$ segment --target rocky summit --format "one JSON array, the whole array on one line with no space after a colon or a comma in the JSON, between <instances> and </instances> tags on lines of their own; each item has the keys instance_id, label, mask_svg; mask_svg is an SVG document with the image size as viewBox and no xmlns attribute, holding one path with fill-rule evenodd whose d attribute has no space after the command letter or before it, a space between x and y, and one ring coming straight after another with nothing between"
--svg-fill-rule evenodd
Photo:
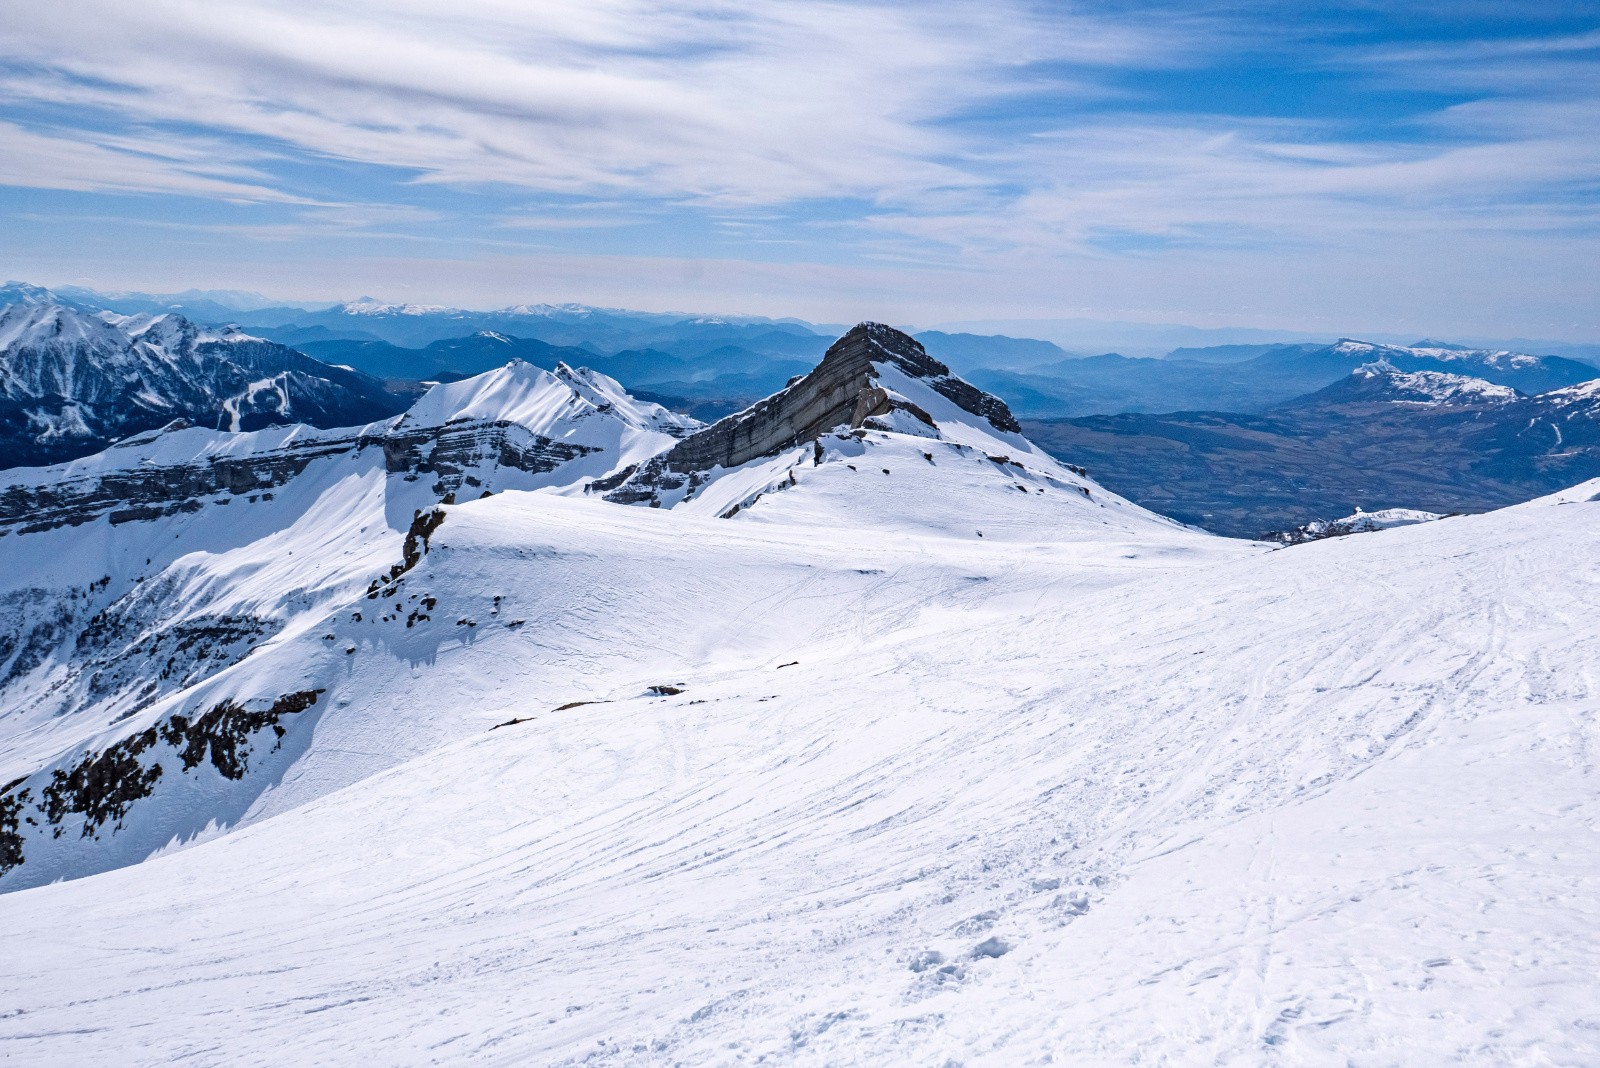
<instances>
[{"instance_id":1,"label":"rocky summit","mask_svg":"<svg viewBox=\"0 0 1600 1068\"><path fill-rule=\"evenodd\" d=\"M675 447L623 476L609 491L606 499L619 503L661 502L661 493L674 491L716 469L730 469L816 439L836 427L894 429L902 424L893 417L901 412L931 429L936 426L933 415L895 385L906 378L918 382L965 413L986 420L997 432L1020 433L1020 427L1003 401L956 377L908 334L880 323L862 322L837 340L812 371L794 380L783 390L684 439Z\"/></svg>"}]
</instances>

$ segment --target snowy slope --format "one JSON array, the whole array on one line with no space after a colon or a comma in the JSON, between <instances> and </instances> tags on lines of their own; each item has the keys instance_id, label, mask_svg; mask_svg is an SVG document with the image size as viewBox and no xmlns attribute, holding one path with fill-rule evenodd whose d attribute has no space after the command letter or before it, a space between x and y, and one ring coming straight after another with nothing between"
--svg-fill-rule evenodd
<instances>
[{"instance_id":1,"label":"snowy slope","mask_svg":"<svg viewBox=\"0 0 1600 1068\"><path fill-rule=\"evenodd\" d=\"M1600 554L1600 483L1499 513L1261 554L1238 542L1064 541L1051 547L943 539L892 549L847 528L806 530L637 509L514 493L455 507L415 579L479 600L478 634L437 651L434 708L473 710L481 727L385 772L217 840L119 872L2 897L7 1047L32 1060L192 1058L203 1063L385 1062L710 1063L770 1058L799 1063L1255 1062L1586 1061L1598 1056L1592 980L1600 960L1594 700L1600 635L1594 575L1567 562ZM590 655L584 622L633 615L637 648L545 689L537 657ZM486 618L492 590L529 625L513 631ZM869 584L844 585L845 564L871 573ZM375 634L356 661L384 654Z\"/></svg>"},{"instance_id":2,"label":"snowy slope","mask_svg":"<svg viewBox=\"0 0 1600 1068\"><path fill-rule=\"evenodd\" d=\"M213 819L231 820L268 782L236 774L267 724L259 716L286 697L318 689L291 683L326 654L325 615L365 598L428 541L419 525L439 501L515 489L581 493L586 482L667 447L695 425L656 406L633 401L605 377L562 367L555 374L518 363L434 390L401 418L342 431L292 427L237 434L189 428L151 434L71 464L0 474L0 540L13 566L0 575L0 782L30 793L33 824L9 828L29 841L24 865L0 856L6 887L127 863ZM128 806L162 790L197 788L191 759L170 760L143 783L106 755L126 751L143 761L199 745L223 776L196 801L155 801L154 844L116 831ZM177 737L176 714L192 727L229 702L244 702L242 715L225 714L206 733L245 735L215 743ZM47 804L57 771L74 776L71 800ZM271 692L249 692L259 665L288 664L258 684ZM139 739L153 727L173 736L156 745ZM242 747L242 763L218 755Z\"/></svg>"},{"instance_id":3,"label":"snowy slope","mask_svg":"<svg viewBox=\"0 0 1600 1068\"><path fill-rule=\"evenodd\" d=\"M478 419L513 424L538 437L581 448L602 450L603 460L592 472L597 476L653 456L700 426L697 421L632 397L615 380L587 368L574 369L561 362L549 372L517 359L500 368L462 381L435 386L395 423L397 428L446 426Z\"/></svg>"},{"instance_id":4,"label":"snowy slope","mask_svg":"<svg viewBox=\"0 0 1600 1068\"><path fill-rule=\"evenodd\" d=\"M0 784L41 796L79 761L155 731L132 764L164 773L83 839L84 812L22 833L28 857L0 878L1 1048L28 1063L736 1063L1413 1063L1445 1060L1586 1062L1600 1056L1592 1008L1600 959L1596 679L1600 481L1518 508L1281 549L1212 537L1142 511L1032 449L988 400L886 360L828 411L872 412L801 445L781 444L803 406L760 410L765 446L656 508L623 506L585 489L627 483L624 454L670 455L686 428L591 377L512 368L435 391L408 416L343 437L296 432L319 455L273 491L114 526L106 516L2 538L46 592L28 612L82 602L68 620L39 617L50 655L0 696ZM188 620L260 621L267 634L210 646L151 697L115 675ZM134 624L107 646L97 683L68 640L115 605ZM537 472L503 462L507 432L547 443L518 456L618 442ZM111 589L61 589L68 560L117 560ZM176 431L130 447L127 455L194 452ZM186 769L195 724L222 707L220 721Z\"/></svg>"},{"instance_id":5,"label":"snowy slope","mask_svg":"<svg viewBox=\"0 0 1600 1068\"><path fill-rule=\"evenodd\" d=\"M1537 399L1542 401L1554 412L1559 412L1562 419L1585 418L1591 420L1600 419L1600 379L1541 394Z\"/></svg>"},{"instance_id":6,"label":"snowy slope","mask_svg":"<svg viewBox=\"0 0 1600 1068\"><path fill-rule=\"evenodd\" d=\"M1503 404L1512 402L1523 396L1516 389L1469 376L1433 371L1401 372L1385 360L1362 365L1351 376L1368 389L1374 397L1406 403L1439 404Z\"/></svg>"}]
</instances>

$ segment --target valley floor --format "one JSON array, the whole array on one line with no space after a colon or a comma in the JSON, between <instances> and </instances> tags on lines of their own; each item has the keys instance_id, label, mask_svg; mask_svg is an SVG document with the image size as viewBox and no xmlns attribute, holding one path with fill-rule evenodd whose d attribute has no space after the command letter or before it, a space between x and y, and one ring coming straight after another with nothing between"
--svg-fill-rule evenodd
<instances>
[{"instance_id":1,"label":"valley floor","mask_svg":"<svg viewBox=\"0 0 1600 1068\"><path fill-rule=\"evenodd\" d=\"M511 492L456 508L415 580L542 599L583 566L594 624L640 641L563 680L571 709L534 677L519 688L512 633L492 632L413 664L417 701L477 717L471 732L304 804L279 806L237 830L119 870L0 896L0 1058L20 1064L623 1064L1584 1063L1600 1061L1600 509L1600 482L1505 511L1278 550L1195 535L1067 532L1054 541L787 524L784 493L732 521L630 509L601 546L585 517L610 505ZM650 632L692 634L717 611L716 640L651 642ZM561 622L528 610L529 629Z\"/></svg>"}]
</instances>

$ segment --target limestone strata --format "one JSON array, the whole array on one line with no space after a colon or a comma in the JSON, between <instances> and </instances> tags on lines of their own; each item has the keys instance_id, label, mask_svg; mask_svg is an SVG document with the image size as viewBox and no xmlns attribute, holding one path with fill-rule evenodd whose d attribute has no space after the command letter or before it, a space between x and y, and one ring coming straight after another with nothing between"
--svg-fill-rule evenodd
<instances>
[{"instance_id":1,"label":"limestone strata","mask_svg":"<svg viewBox=\"0 0 1600 1068\"><path fill-rule=\"evenodd\" d=\"M505 421L472 421L437 427L368 430L318 438L255 454L199 459L188 463L158 466L130 465L71 480L39 484L15 483L0 492L0 534L35 532L108 518L113 524L154 519L184 511L197 511L206 499L268 493L294 479L316 460L349 455L368 448L381 448L386 472L409 477L434 476L434 489L440 496L483 484L475 473L494 466L543 473L596 450L589 447L551 440Z\"/></svg>"},{"instance_id":2,"label":"limestone strata","mask_svg":"<svg viewBox=\"0 0 1600 1068\"><path fill-rule=\"evenodd\" d=\"M670 450L596 488L607 491L607 499L619 503L641 503L658 499L659 491L679 488L700 473L719 467L728 469L812 440L839 426L859 427L868 419L900 408L931 424L931 418L916 406L894 398L878 384L877 366L891 365L928 386L969 413L985 418L1000 431L1021 432L1005 403L952 375L948 367L928 355L917 340L885 324L861 323L833 344L817 367L781 391L682 440Z\"/></svg>"}]
</instances>

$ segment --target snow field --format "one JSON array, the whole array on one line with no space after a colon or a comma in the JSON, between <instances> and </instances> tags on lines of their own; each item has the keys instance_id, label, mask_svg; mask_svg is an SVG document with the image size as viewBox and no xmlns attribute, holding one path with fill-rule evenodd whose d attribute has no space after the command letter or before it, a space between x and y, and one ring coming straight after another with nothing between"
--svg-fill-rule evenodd
<instances>
[{"instance_id":1,"label":"snow field","mask_svg":"<svg viewBox=\"0 0 1600 1068\"><path fill-rule=\"evenodd\" d=\"M374 624L354 655L324 653L333 702L309 747L232 833L128 868L0 897L1 1045L27 1061L414 1063L944 1063L1283 1063L1582 1062L1595 1058L1597 964L1596 575L1600 485L1507 511L1267 552L1154 523L1123 530L1079 524L1094 502L1062 496L1058 533L1023 540L878 528L870 506L841 521L848 467L833 463L728 521L512 493L454 508L408 583L437 592L457 638ZM416 737L432 721L439 733L383 753L379 739ZM312 637L262 652L261 672Z\"/></svg>"}]
</instances>

